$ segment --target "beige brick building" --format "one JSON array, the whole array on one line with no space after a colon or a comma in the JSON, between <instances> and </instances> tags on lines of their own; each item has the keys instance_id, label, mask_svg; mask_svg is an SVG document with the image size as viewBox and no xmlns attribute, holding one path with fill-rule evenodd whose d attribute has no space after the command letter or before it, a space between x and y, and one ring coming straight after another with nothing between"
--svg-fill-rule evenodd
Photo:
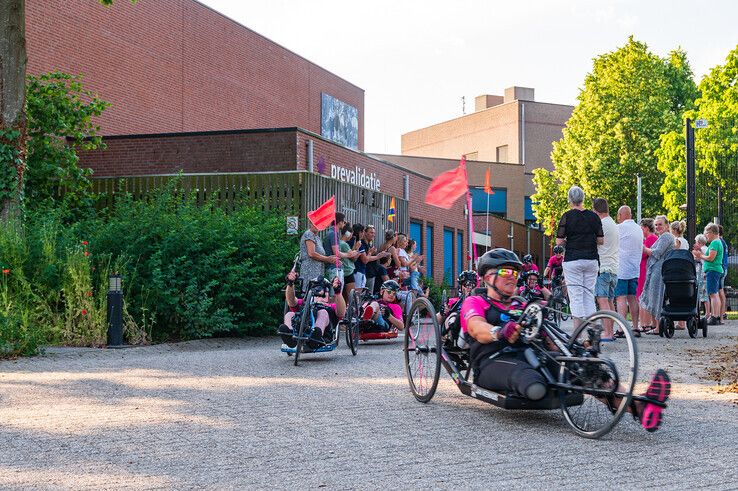
<instances>
[{"instance_id":1,"label":"beige brick building","mask_svg":"<svg viewBox=\"0 0 738 491\"><path fill-rule=\"evenodd\" d=\"M519 87L505 88L504 96L494 95L481 95L475 98L475 109L473 113L404 134L401 138L401 151L404 156L433 157L452 159L458 161L461 155L466 155L469 161L496 162L522 165L522 172L527 176L522 194L529 197L534 191L531 179L533 169L541 167L552 169L550 157L553 142L561 138L563 129L573 110L573 106L536 102L533 88ZM515 203L523 201L519 188L508 188L508 200L511 205L506 217L517 222L520 217ZM470 169L470 185L484 185L484 170L481 174L481 182L473 181L472 175L478 175ZM494 166L501 180L507 179L508 172ZM497 181L493 179L492 186L498 186Z\"/></svg>"}]
</instances>

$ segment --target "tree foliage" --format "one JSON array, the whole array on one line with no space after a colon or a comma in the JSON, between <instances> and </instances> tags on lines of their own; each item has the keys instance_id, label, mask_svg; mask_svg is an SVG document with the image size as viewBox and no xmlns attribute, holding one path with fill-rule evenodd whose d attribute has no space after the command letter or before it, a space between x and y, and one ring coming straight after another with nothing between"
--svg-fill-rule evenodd
<instances>
[{"instance_id":1,"label":"tree foliage","mask_svg":"<svg viewBox=\"0 0 738 491\"><path fill-rule=\"evenodd\" d=\"M647 216L661 211L660 188L664 179L657 167L656 151L662 134L679 128L683 111L691 106L697 92L684 51L676 50L663 59L650 52L645 44L630 38L623 47L595 58L592 72L587 75L576 106L560 141L554 143L552 154L554 170L551 176L544 176L544 171L536 174L537 191L533 198L537 218L551 234L551 216L559 217L566 209L566 191L572 184L580 185L588 198L605 197L613 207L627 204L635 209L637 197L637 175L642 175L643 191L643 211Z\"/></svg>"},{"instance_id":2,"label":"tree foliage","mask_svg":"<svg viewBox=\"0 0 738 491\"><path fill-rule=\"evenodd\" d=\"M88 178L91 174L91 169L79 169L77 150L89 150L102 147L101 137L97 135L98 128L92 120L99 115L110 105L83 88L80 77L57 72L37 76L29 76L27 82L26 109L28 121L26 196L35 204L54 199L60 185L65 188L65 199L71 200L72 208L90 204L90 183Z\"/></svg>"},{"instance_id":3,"label":"tree foliage","mask_svg":"<svg viewBox=\"0 0 738 491\"><path fill-rule=\"evenodd\" d=\"M697 208L698 224L704 225L717 214L717 201L716 190L718 186L722 187L724 204L738 210L738 183L734 180L738 172L738 46L728 54L725 64L714 67L702 80L699 85L700 97L696 99L694 106L685 112L684 117L693 120L706 118L709 127L696 130L695 143L697 182ZM666 175L661 190L664 197L664 203L670 217L684 216L678 205L686 201L685 148L684 129L679 129L663 135L658 153L658 169Z\"/></svg>"}]
</instances>

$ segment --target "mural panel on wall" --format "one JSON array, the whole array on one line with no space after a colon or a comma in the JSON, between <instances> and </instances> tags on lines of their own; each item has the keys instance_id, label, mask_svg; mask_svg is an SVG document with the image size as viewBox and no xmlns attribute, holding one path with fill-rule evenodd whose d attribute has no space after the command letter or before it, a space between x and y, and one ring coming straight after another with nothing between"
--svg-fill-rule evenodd
<instances>
[{"instance_id":1,"label":"mural panel on wall","mask_svg":"<svg viewBox=\"0 0 738 491\"><path fill-rule=\"evenodd\" d=\"M321 135L327 139L354 150L358 150L358 109L326 93L321 93L322 99L321 128Z\"/></svg>"}]
</instances>

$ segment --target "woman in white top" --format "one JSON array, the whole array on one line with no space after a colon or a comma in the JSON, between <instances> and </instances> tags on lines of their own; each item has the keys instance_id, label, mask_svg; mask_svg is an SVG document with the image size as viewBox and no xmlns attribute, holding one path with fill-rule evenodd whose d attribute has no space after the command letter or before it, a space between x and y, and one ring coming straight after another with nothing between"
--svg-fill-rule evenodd
<instances>
[{"instance_id":1,"label":"woman in white top","mask_svg":"<svg viewBox=\"0 0 738 491\"><path fill-rule=\"evenodd\" d=\"M705 274L703 270L704 260L700 260L696 260L697 266L698 294L700 302L704 304L705 314L708 319L711 315L711 310L709 298L707 294L706 287ZM703 255L707 255L707 238L702 234L698 234L695 238L695 243L693 249L695 251L699 250Z\"/></svg>"},{"instance_id":2,"label":"woman in white top","mask_svg":"<svg viewBox=\"0 0 738 491\"><path fill-rule=\"evenodd\" d=\"M675 221L670 223L670 230L672 234L676 239L676 243L675 247L678 249L689 250L689 245L687 241L683 236L686 226L686 221Z\"/></svg>"}]
</instances>

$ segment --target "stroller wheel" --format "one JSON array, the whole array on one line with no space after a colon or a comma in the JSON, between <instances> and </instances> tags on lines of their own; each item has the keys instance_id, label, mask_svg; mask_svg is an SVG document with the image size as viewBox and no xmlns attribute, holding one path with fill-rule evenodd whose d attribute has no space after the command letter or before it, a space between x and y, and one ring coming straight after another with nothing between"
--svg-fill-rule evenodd
<instances>
[{"instance_id":1,"label":"stroller wheel","mask_svg":"<svg viewBox=\"0 0 738 491\"><path fill-rule=\"evenodd\" d=\"M695 338L697 334L698 326L698 319L696 318L691 318L687 323L687 327L688 333L691 338Z\"/></svg>"},{"instance_id":2,"label":"stroller wheel","mask_svg":"<svg viewBox=\"0 0 738 491\"><path fill-rule=\"evenodd\" d=\"M662 319L663 324L662 331L663 335L667 338L669 339L673 337L674 336L675 324L673 320L668 318L666 319Z\"/></svg>"},{"instance_id":3,"label":"stroller wheel","mask_svg":"<svg viewBox=\"0 0 738 491\"><path fill-rule=\"evenodd\" d=\"M659 336L664 337L664 336L666 329L666 318L662 317L659 321L658 332Z\"/></svg>"}]
</instances>

